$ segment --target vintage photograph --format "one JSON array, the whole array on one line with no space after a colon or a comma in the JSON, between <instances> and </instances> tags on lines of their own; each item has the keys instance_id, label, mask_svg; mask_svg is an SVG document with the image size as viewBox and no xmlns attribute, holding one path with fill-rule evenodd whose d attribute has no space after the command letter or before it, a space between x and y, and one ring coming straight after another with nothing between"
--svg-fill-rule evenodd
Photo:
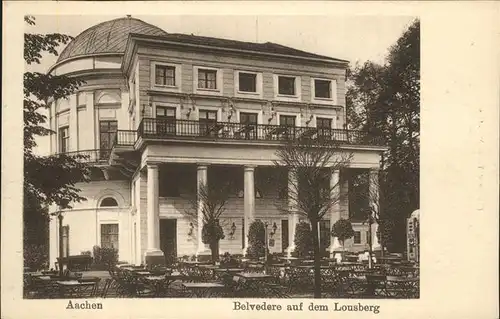
<instances>
[{"instance_id":1,"label":"vintage photograph","mask_svg":"<svg viewBox=\"0 0 500 319\"><path fill-rule=\"evenodd\" d=\"M415 299L420 297L420 180L420 19L415 16L261 16L129 16L78 15L25 16L24 45L24 197L23 209L24 299L159 298L351 298Z\"/></svg>"}]
</instances>

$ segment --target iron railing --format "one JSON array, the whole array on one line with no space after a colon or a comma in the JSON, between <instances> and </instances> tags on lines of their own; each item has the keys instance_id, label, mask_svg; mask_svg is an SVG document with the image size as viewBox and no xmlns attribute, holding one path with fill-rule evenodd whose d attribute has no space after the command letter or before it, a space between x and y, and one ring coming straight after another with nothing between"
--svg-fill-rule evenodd
<instances>
[{"instance_id":1,"label":"iron railing","mask_svg":"<svg viewBox=\"0 0 500 319\"><path fill-rule=\"evenodd\" d=\"M111 153L111 149L94 149L90 150L82 150L63 153L59 153L58 155L63 155L72 157L76 159L81 162L89 164L106 164L108 161Z\"/></svg>"},{"instance_id":2,"label":"iron railing","mask_svg":"<svg viewBox=\"0 0 500 319\"><path fill-rule=\"evenodd\" d=\"M328 140L339 142L340 144L363 145L374 145L381 146L383 144L381 139L370 135L364 131L354 130L288 126L257 124L231 123L229 122L210 122L186 120L145 118L141 122L138 129L138 136L144 138L157 139L183 137L187 137L199 139L216 139L258 141L288 141L306 138Z\"/></svg>"},{"instance_id":3,"label":"iron railing","mask_svg":"<svg viewBox=\"0 0 500 319\"><path fill-rule=\"evenodd\" d=\"M137 139L137 131L133 130L118 130L113 142L113 146L133 146L135 143Z\"/></svg>"}]
</instances>

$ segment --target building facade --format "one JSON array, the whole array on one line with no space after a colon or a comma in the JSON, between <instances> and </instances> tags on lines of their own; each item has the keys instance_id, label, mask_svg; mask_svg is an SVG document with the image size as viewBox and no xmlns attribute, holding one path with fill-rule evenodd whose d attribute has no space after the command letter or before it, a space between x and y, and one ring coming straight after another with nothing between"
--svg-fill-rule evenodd
<instances>
[{"instance_id":1,"label":"building facade","mask_svg":"<svg viewBox=\"0 0 500 319\"><path fill-rule=\"evenodd\" d=\"M200 181L209 184L213 178L230 178L236 185L221 220L226 237L220 243L220 253L243 254L248 243L247 235L251 220L260 219L271 224L272 252L292 252L297 215L282 215L276 206L277 201L287 201L287 179L280 180L279 187L268 181L278 175L273 163L277 146L285 141L310 133L341 141L340 151L353 154L348 169L332 172L331 182L340 182L340 192L348 194L350 173L362 171L370 174L371 187L375 187L381 154L384 149L377 140L363 133L346 129L345 92L345 73L349 62L314 54L272 43L254 43L169 33L135 18L127 17L101 23L82 32L65 49L49 72L76 76L86 81L69 99L52 102L49 119L51 128L56 132L50 140L51 153L86 154L92 167L92 182L77 184L87 201L74 204L71 210L63 211L62 241L65 255L77 255L96 246L117 248L120 260L140 265L149 257L171 255L175 256L209 254L208 247L201 242L201 225L187 216L186 211L192 209L188 197L196 194ZM343 199L321 223L320 234L324 251L335 251L339 243L329 234L333 223L340 218L350 218L349 199ZM374 230L370 241L367 226L361 222L353 222L355 237L345 243L347 248L357 251L366 250L369 241L378 246ZM58 256L59 234L58 220L53 219L50 226L50 258L52 265Z\"/></svg>"}]
</instances>

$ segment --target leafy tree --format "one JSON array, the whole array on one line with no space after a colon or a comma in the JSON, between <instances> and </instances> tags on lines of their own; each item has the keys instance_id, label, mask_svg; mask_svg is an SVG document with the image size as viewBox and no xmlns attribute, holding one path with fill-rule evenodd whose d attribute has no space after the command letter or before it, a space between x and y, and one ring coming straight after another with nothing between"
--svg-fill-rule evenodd
<instances>
[{"instance_id":1,"label":"leafy tree","mask_svg":"<svg viewBox=\"0 0 500 319\"><path fill-rule=\"evenodd\" d=\"M307 219L311 225L314 259L314 298L321 298L321 281L320 264L321 256L318 226L324 215L332 210L335 204L340 201L340 185L330 183L333 171L340 170L346 167L351 160L352 154L340 150L338 143L331 140L321 139L295 139L277 148L276 155L277 159L274 163L279 172L288 171L288 202L284 205L277 203L278 209L285 214L296 214Z\"/></svg>"},{"instance_id":2,"label":"leafy tree","mask_svg":"<svg viewBox=\"0 0 500 319\"><path fill-rule=\"evenodd\" d=\"M344 219L340 218L342 219L337 220L333 226L332 229L332 236L337 237L343 248L343 251L345 251L345 247L344 245L346 240L353 237L354 235L354 230L353 230L351 222L348 220Z\"/></svg>"},{"instance_id":3,"label":"leafy tree","mask_svg":"<svg viewBox=\"0 0 500 319\"><path fill-rule=\"evenodd\" d=\"M415 20L389 50L386 63L381 65L369 61L362 65L357 65L349 72L348 89L346 96L348 122L351 127L364 130L382 136L389 150L384 152L381 165L382 169L380 180L380 215L383 220L393 220L383 226L391 230L391 235L386 238L392 242L384 242L396 250L403 250L405 246L405 221L411 212L419 207L419 190L420 108L420 21Z\"/></svg>"},{"instance_id":4,"label":"leafy tree","mask_svg":"<svg viewBox=\"0 0 500 319\"><path fill-rule=\"evenodd\" d=\"M294 239L295 249L295 253L297 257L302 258L310 256L310 253L314 250L313 244L311 228L310 224L302 221L296 225L295 237Z\"/></svg>"},{"instance_id":5,"label":"leafy tree","mask_svg":"<svg viewBox=\"0 0 500 319\"><path fill-rule=\"evenodd\" d=\"M184 212L192 221L196 226L201 221L202 225L202 242L209 245L211 252L211 256L213 263L219 259L219 241L224 238L223 230L219 222L221 215L225 212L231 188L229 184L217 181L216 181L210 186L205 183L199 183L197 194L189 199L191 207ZM201 220L198 219L198 214L201 213Z\"/></svg>"},{"instance_id":6,"label":"leafy tree","mask_svg":"<svg viewBox=\"0 0 500 319\"><path fill-rule=\"evenodd\" d=\"M47 74L29 71L29 66L34 63L39 64L44 54L58 55L57 48L62 44L68 43L72 38L66 35L56 33L52 34L36 34L24 33L24 58L28 69L24 74L24 184L23 188L24 198L23 214L25 228L38 229L42 226L40 231L44 231L47 223L40 223L40 216L49 219L47 206L56 205L63 209L71 208L71 203L87 200L80 195L75 183L88 181L88 167L80 161L86 157L82 156L69 156L62 154L47 156L40 156L34 153L37 137L48 136L56 132L46 127L47 118L41 111L49 109L52 103L57 100L63 99L74 93L83 82L82 80L62 75ZM30 25L35 25L35 17L25 16L25 22ZM29 231L25 233L33 233Z\"/></svg>"},{"instance_id":7,"label":"leafy tree","mask_svg":"<svg viewBox=\"0 0 500 319\"><path fill-rule=\"evenodd\" d=\"M260 220L255 220L250 224L248 238L249 246L247 251L247 255L254 258L264 257L266 252L265 231L265 227L264 223Z\"/></svg>"}]
</instances>

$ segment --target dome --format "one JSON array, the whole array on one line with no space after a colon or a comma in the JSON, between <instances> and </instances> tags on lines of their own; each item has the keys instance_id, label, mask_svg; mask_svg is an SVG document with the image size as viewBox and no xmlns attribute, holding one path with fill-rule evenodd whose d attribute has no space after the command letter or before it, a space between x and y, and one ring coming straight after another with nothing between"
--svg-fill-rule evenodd
<instances>
[{"instance_id":1,"label":"dome","mask_svg":"<svg viewBox=\"0 0 500 319\"><path fill-rule=\"evenodd\" d=\"M61 62L68 59L79 56L105 54L123 54L126 46L129 34L133 33L158 36L167 35L167 32L157 27L135 18L129 17L120 18L100 23L87 29L74 38L66 47L59 56L57 63Z\"/></svg>"}]
</instances>

